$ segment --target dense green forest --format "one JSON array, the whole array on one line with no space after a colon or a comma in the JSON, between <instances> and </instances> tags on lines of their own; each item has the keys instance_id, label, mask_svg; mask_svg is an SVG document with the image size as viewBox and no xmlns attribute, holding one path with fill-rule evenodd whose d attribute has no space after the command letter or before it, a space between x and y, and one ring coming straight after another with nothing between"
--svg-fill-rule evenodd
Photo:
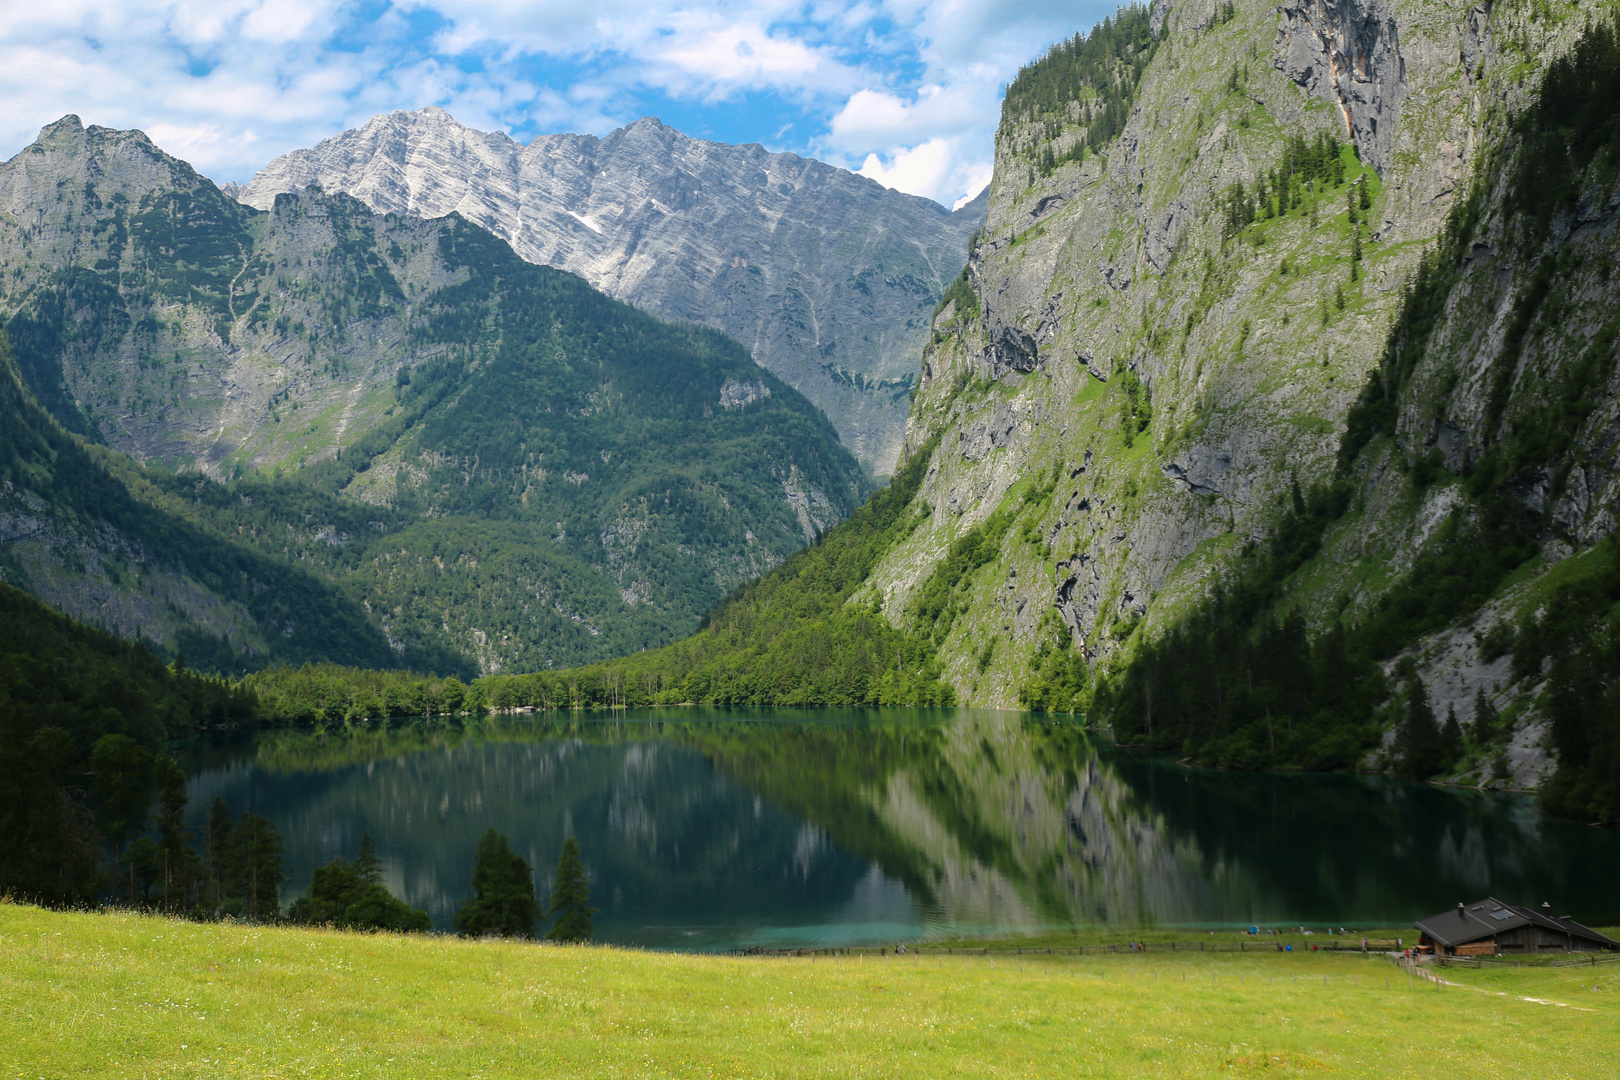
<instances>
[{"instance_id":1,"label":"dense green forest","mask_svg":"<svg viewBox=\"0 0 1620 1080\"><path fill-rule=\"evenodd\" d=\"M1043 139L1036 159L1043 174L1049 174L1063 161L1082 160L1088 152L1094 153L1125 129L1143 73L1162 41L1152 33L1150 13L1144 5L1127 5L1095 26L1089 35L1079 33L1052 46L1044 56L1022 67L1008 86L1002 104L1002 125L1015 121L1042 125ZM1056 155L1050 143L1072 123L1078 123L1084 131L1062 155Z\"/></svg>"},{"instance_id":2,"label":"dense green forest","mask_svg":"<svg viewBox=\"0 0 1620 1080\"><path fill-rule=\"evenodd\" d=\"M305 665L298 667L281 667L250 674L241 683L244 690L254 695L266 721L278 724L343 722L366 719L424 716L458 713L464 709L476 709L483 704L482 690L469 694L467 687L454 675L443 678L400 670L359 669L329 664Z\"/></svg>"},{"instance_id":3,"label":"dense green forest","mask_svg":"<svg viewBox=\"0 0 1620 1080\"><path fill-rule=\"evenodd\" d=\"M0 584L0 890L48 902L73 903L95 898L107 884L101 839L111 840L119 852L142 833L153 799L162 795L165 814L174 798L176 766L161 751L167 741L191 735L206 726L253 724L258 714L252 692L160 662L144 648L75 622L11 587ZM131 889L151 884L126 857ZM177 818L163 817L165 829Z\"/></svg>"},{"instance_id":4,"label":"dense green forest","mask_svg":"<svg viewBox=\"0 0 1620 1080\"><path fill-rule=\"evenodd\" d=\"M790 705L949 704L955 695L941 680L933 645L925 636L895 629L881 611L845 602L866 579L879 557L920 522L910 504L925 474L933 444L909 457L890 483L850 517L766 575L741 587L706 617L701 631L674 645L600 665L562 672L484 678L475 686L490 707L560 707L688 702L758 706Z\"/></svg>"},{"instance_id":5,"label":"dense green forest","mask_svg":"<svg viewBox=\"0 0 1620 1080\"><path fill-rule=\"evenodd\" d=\"M0 584L0 894L53 905L85 905L105 900L190 918L233 917L265 922L280 917L283 845L273 821L251 811L238 816L217 800L196 837L186 828L186 774L165 746L206 730L237 729L306 718L288 713L280 687L296 669L278 669L242 684L199 675L187 669L183 657L165 665L140 644L127 642L63 616L10 586ZM338 861L317 874L312 894L293 906L291 918L308 922L388 930L426 930L427 915L402 904L383 888L368 836L354 862ZM364 686L403 683L360 669L344 669L350 679ZM454 680L430 680L430 688L460 705L460 685ZM417 715L443 701L442 697L409 698ZM261 707L256 691L266 692L271 708Z\"/></svg>"}]
</instances>

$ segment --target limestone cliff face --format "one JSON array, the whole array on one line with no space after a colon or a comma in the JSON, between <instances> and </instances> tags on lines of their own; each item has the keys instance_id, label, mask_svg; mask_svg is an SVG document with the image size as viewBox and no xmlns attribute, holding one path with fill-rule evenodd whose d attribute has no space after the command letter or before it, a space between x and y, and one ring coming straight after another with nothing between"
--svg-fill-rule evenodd
<instances>
[{"instance_id":1,"label":"limestone cliff face","mask_svg":"<svg viewBox=\"0 0 1620 1080\"><path fill-rule=\"evenodd\" d=\"M373 311L349 326L351 268L338 254L352 226L378 226L400 259L387 272L414 295L448 284L456 278L437 256L437 229L415 219L355 220L359 206L290 200L272 214L256 214L229 199L190 166L161 152L142 132L88 128L71 115L44 129L36 143L0 167L0 266L0 304L29 382L46 406L67 426L91 432L143 463L196 468L217 475L242 467L290 467L334 455L350 433L376 421L389 408L395 372L433 350L413 350L404 344L405 323Z\"/></svg>"},{"instance_id":2,"label":"limestone cliff face","mask_svg":"<svg viewBox=\"0 0 1620 1080\"><path fill-rule=\"evenodd\" d=\"M837 168L791 155L692 139L648 117L604 137L552 134L522 146L503 134L469 130L441 109L381 114L362 127L271 161L239 195L246 203L267 210L277 195L315 185L353 195L375 210L435 218L455 211L504 239L525 259L575 272L610 294L657 314L716 327L749 346L756 360L824 409L853 453L877 473L889 472L899 450L910 390L931 307L961 265L967 238L983 218L982 202L952 213L928 200L901 194Z\"/></svg>"},{"instance_id":3,"label":"limestone cliff face","mask_svg":"<svg viewBox=\"0 0 1620 1080\"><path fill-rule=\"evenodd\" d=\"M1345 134L1353 139L1363 159L1383 174L1391 162L1401 103L1408 89L1405 61L1400 51L1399 24L1381 0L1358 4L1357 0L1288 0L1282 7L1282 24L1278 33L1276 66L1310 94L1337 104L1343 116Z\"/></svg>"},{"instance_id":4,"label":"limestone cliff face","mask_svg":"<svg viewBox=\"0 0 1620 1080\"><path fill-rule=\"evenodd\" d=\"M1311 0L1223 5L1160 0L1153 15L1162 36L1122 135L1093 154L1064 160L1076 130L1003 117L985 230L968 263L979 303L939 314L908 425L909 452L940 436L920 498L932 513L873 575L862 600L879 599L896 621L954 539L1033 489L1053 489L1001 543L1000 557L972 579L969 607L944 642L954 684L968 703L1014 706L1034 648L1055 633L1071 636L1099 671L1170 625L1233 570L1244 546L1267 536L1288 502L1290 486L1331 479L1348 412L1383 352L1407 282L1544 65L1579 34L1579 19L1444 0ZM1540 259L1485 238L1406 397L1395 442L1357 467L1365 509L1328 536L1328 553L1295 598L1314 622L1371 611L1463 500L1455 483L1413 491L1406 468L1436 446L1457 471L1502 436L1484 417L1504 327ZM1525 501L1560 498L1537 575L1613 530L1612 377L1596 413L1564 460L1584 463L1558 486L1559 462L1519 481ZM1569 310L1594 313L1540 339L1549 365L1579 354L1615 301L1604 277L1617 202L1597 191L1554 229L1548 252L1584 243L1590 270L1572 280ZM1355 147L1347 186L1307 195L1292 210L1234 231L1230 211L1235 186L1267 182L1293 137L1332 136ZM1502 704L1534 687L1509 688L1473 650L1471 628L1460 628L1418 648L1440 708L1453 701L1466 724L1477 686L1499 691ZM1505 416L1530 415L1534 380L1519 379ZM1533 783L1534 709L1528 710L1520 778ZM1509 207L1488 207L1486 231L1513 232ZM1056 148L1057 166L1041 168L1043 148ZM1347 205L1365 186L1370 209ZM1480 617L1517 602L1511 593Z\"/></svg>"}]
</instances>

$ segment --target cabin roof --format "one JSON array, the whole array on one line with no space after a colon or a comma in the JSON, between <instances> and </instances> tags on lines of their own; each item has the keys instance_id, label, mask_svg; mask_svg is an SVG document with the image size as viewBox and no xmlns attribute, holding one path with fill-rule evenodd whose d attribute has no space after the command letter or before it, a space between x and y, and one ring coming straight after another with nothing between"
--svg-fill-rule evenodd
<instances>
[{"instance_id":1,"label":"cabin roof","mask_svg":"<svg viewBox=\"0 0 1620 1080\"><path fill-rule=\"evenodd\" d=\"M1414 926L1441 946L1453 947L1492 938L1500 933L1529 925L1534 925L1594 942L1607 947L1620 947L1620 943L1568 917L1550 915L1525 906L1511 904L1488 897L1483 900L1415 921Z\"/></svg>"}]
</instances>

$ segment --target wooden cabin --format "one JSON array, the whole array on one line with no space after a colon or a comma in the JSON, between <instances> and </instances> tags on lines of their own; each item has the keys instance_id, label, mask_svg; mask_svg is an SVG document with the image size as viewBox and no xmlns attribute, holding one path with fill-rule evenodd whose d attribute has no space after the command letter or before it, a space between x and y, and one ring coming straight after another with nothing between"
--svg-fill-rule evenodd
<instances>
[{"instance_id":1,"label":"wooden cabin","mask_svg":"<svg viewBox=\"0 0 1620 1080\"><path fill-rule=\"evenodd\" d=\"M1439 955L1466 956L1607 951L1620 950L1620 943L1566 916L1553 916L1551 906L1544 903L1539 910L1487 898L1472 904L1458 904L1456 909L1416 921L1413 925L1420 931L1419 948Z\"/></svg>"}]
</instances>

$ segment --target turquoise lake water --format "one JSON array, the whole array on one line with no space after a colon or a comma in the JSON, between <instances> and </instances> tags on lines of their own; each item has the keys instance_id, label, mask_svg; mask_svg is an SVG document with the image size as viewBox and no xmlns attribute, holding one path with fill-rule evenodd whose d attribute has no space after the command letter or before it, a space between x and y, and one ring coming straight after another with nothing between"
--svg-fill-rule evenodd
<instances>
[{"instance_id":1,"label":"turquoise lake water","mask_svg":"<svg viewBox=\"0 0 1620 1080\"><path fill-rule=\"evenodd\" d=\"M285 732L200 743L187 750L193 815L199 820L215 797L273 818L287 842L288 903L307 888L314 869L336 855L349 857L368 830L385 860L388 887L448 930L469 883L476 838L494 826L534 865L543 892L564 836L576 836L591 878L599 940L649 947L703 950L918 940L936 936L1071 927L1395 926L1485 895L1559 909L1594 925L1620 925L1620 833L1541 818L1529 797L1448 790L1360 775L1236 773L1194 769L1112 748L1059 718L979 710L660 710L644 713L560 714L416 722Z\"/></svg>"}]
</instances>

